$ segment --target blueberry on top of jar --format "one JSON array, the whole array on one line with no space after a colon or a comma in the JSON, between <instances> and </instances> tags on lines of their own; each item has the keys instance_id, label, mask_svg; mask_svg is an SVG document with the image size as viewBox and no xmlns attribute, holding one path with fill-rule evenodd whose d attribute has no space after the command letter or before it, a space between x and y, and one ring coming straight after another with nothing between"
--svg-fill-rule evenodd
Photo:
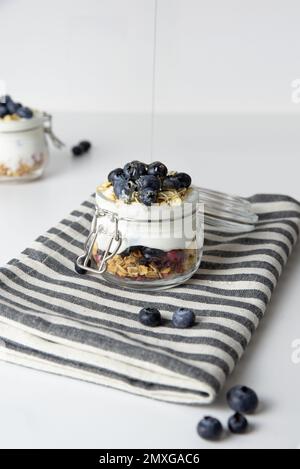
<instances>
[{"instance_id":1,"label":"blueberry on top of jar","mask_svg":"<svg viewBox=\"0 0 300 469\"><path fill-rule=\"evenodd\" d=\"M151 175L158 176L161 178L163 178L167 176L168 170L166 166L162 163L158 161L157 161L150 164L149 163L148 170L148 174Z\"/></svg>"},{"instance_id":2,"label":"blueberry on top of jar","mask_svg":"<svg viewBox=\"0 0 300 469\"><path fill-rule=\"evenodd\" d=\"M138 189L140 190L147 189L151 189L155 191L158 191L160 188L160 181L158 177L151 175L145 175L143 176L142 176L136 181Z\"/></svg>"},{"instance_id":3,"label":"blueberry on top of jar","mask_svg":"<svg viewBox=\"0 0 300 469\"><path fill-rule=\"evenodd\" d=\"M135 185L134 182L129 179L125 177L118 177L114 179L114 191L116 195L119 199L124 201L126 203L130 203L135 189Z\"/></svg>"},{"instance_id":4,"label":"blueberry on top of jar","mask_svg":"<svg viewBox=\"0 0 300 469\"><path fill-rule=\"evenodd\" d=\"M20 103L13 100L10 95L5 95L0 98L0 118L5 118L5 120L16 120L21 118L28 119L33 118L33 111L28 107L24 106Z\"/></svg>"},{"instance_id":5,"label":"blueberry on top of jar","mask_svg":"<svg viewBox=\"0 0 300 469\"><path fill-rule=\"evenodd\" d=\"M147 165L139 161L135 160L126 164L125 165L123 169L125 176L132 180L133 181L137 180L139 177L147 173Z\"/></svg>"},{"instance_id":6,"label":"blueberry on top of jar","mask_svg":"<svg viewBox=\"0 0 300 469\"><path fill-rule=\"evenodd\" d=\"M162 185L162 190L179 190L180 188L180 183L179 179L175 176L168 176L163 180Z\"/></svg>"},{"instance_id":7,"label":"blueberry on top of jar","mask_svg":"<svg viewBox=\"0 0 300 469\"><path fill-rule=\"evenodd\" d=\"M157 191L154 190L150 188L146 188L140 191L139 192L139 201L145 205L147 206L151 206L152 204L156 203L158 194Z\"/></svg>"},{"instance_id":8,"label":"blueberry on top of jar","mask_svg":"<svg viewBox=\"0 0 300 469\"><path fill-rule=\"evenodd\" d=\"M113 187L114 196L125 203L138 202L146 206L150 206L158 202L161 203L165 202L168 203L175 198L183 200L187 190L191 184L191 178L188 174L181 172L176 172L168 173L168 168L161 161L156 161L148 165L140 161L135 160L128 163L122 168L117 168L111 171L108 175L108 181ZM106 185L103 190L107 189Z\"/></svg>"},{"instance_id":9,"label":"blueberry on top of jar","mask_svg":"<svg viewBox=\"0 0 300 469\"><path fill-rule=\"evenodd\" d=\"M8 113L8 112L7 108L5 104L0 104L0 118L5 117Z\"/></svg>"},{"instance_id":10,"label":"blueberry on top of jar","mask_svg":"<svg viewBox=\"0 0 300 469\"><path fill-rule=\"evenodd\" d=\"M108 174L108 181L112 183L113 184L115 178L119 177L120 176L124 176L124 173L122 168L117 168L113 170Z\"/></svg>"}]
</instances>

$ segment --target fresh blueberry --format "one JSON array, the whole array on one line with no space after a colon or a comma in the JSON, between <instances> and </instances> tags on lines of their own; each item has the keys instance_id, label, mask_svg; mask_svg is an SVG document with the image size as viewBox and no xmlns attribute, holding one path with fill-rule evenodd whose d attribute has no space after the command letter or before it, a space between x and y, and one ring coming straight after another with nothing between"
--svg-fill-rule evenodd
<instances>
[{"instance_id":1,"label":"fresh blueberry","mask_svg":"<svg viewBox=\"0 0 300 469\"><path fill-rule=\"evenodd\" d=\"M120 197L126 181L128 180L124 177L120 177L122 176L118 177L115 177L113 181L113 187L115 195L118 199Z\"/></svg>"},{"instance_id":2,"label":"fresh blueberry","mask_svg":"<svg viewBox=\"0 0 300 469\"><path fill-rule=\"evenodd\" d=\"M121 176L121 177L125 177L124 173L122 168L117 168L113 170L108 174L108 181L112 183L114 182L114 179Z\"/></svg>"},{"instance_id":3,"label":"fresh blueberry","mask_svg":"<svg viewBox=\"0 0 300 469\"><path fill-rule=\"evenodd\" d=\"M1 118L5 117L8 113L8 112L7 108L5 104L0 104L0 118Z\"/></svg>"},{"instance_id":4,"label":"fresh blueberry","mask_svg":"<svg viewBox=\"0 0 300 469\"><path fill-rule=\"evenodd\" d=\"M118 198L122 200L126 203L130 203L132 198L133 192L135 191L136 187L133 181L130 180L126 178L119 176L121 177L115 177L113 185L115 194Z\"/></svg>"},{"instance_id":5,"label":"fresh blueberry","mask_svg":"<svg viewBox=\"0 0 300 469\"><path fill-rule=\"evenodd\" d=\"M163 180L162 185L162 190L176 190L180 189L180 181L176 176L176 175L168 176Z\"/></svg>"},{"instance_id":6,"label":"fresh blueberry","mask_svg":"<svg viewBox=\"0 0 300 469\"><path fill-rule=\"evenodd\" d=\"M219 420L213 417L207 416L206 416L198 423L197 428L198 435L205 439L211 440L215 440L219 438L221 436L223 429L222 425Z\"/></svg>"},{"instance_id":7,"label":"fresh blueberry","mask_svg":"<svg viewBox=\"0 0 300 469\"><path fill-rule=\"evenodd\" d=\"M248 422L246 418L241 414L237 412L230 417L228 421L228 426L229 430L233 433L239 434L245 432L248 426Z\"/></svg>"},{"instance_id":8,"label":"fresh blueberry","mask_svg":"<svg viewBox=\"0 0 300 469\"><path fill-rule=\"evenodd\" d=\"M7 105L7 103L11 102L13 101L10 95L5 95L1 97L1 102Z\"/></svg>"},{"instance_id":9,"label":"fresh blueberry","mask_svg":"<svg viewBox=\"0 0 300 469\"><path fill-rule=\"evenodd\" d=\"M162 163L158 161L149 164L147 174L157 176L161 178L163 178L167 175L168 171L167 167Z\"/></svg>"},{"instance_id":10,"label":"fresh blueberry","mask_svg":"<svg viewBox=\"0 0 300 469\"><path fill-rule=\"evenodd\" d=\"M71 148L73 149L71 150L74 156L81 156L83 153L83 151L81 147L77 145Z\"/></svg>"},{"instance_id":11,"label":"fresh blueberry","mask_svg":"<svg viewBox=\"0 0 300 469\"><path fill-rule=\"evenodd\" d=\"M6 106L9 113L9 114L13 114L17 113L18 109L22 106L18 103L16 103L9 97L6 102Z\"/></svg>"},{"instance_id":12,"label":"fresh blueberry","mask_svg":"<svg viewBox=\"0 0 300 469\"><path fill-rule=\"evenodd\" d=\"M139 320L143 325L151 327L156 327L160 325L161 325L161 315L158 309L151 307L147 307L142 309L139 313Z\"/></svg>"},{"instance_id":13,"label":"fresh blueberry","mask_svg":"<svg viewBox=\"0 0 300 469\"><path fill-rule=\"evenodd\" d=\"M125 182L123 188L119 197L122 200L127 203L130 203L132 199L133 193L134 192L136 187L134 183L132 181L128 180L126 181Z\"/></svg>"},{"instance_id":14,"label":"fresh blueberry","mask_svg":"<svg viewBox=\"0 0 300 469\"><path fill-rule=\"evenodd\" d=\"M191 184L192 180L190 176L188 174L184 173L177 173L175 177L178 179L179 183L181 188L188 188Z\"/></svg>"},{"instance_id":15,"label":"fresh blueberry","mask_svg":"<svg viewBox=\"0 0 300 469\"><path fill-rule=\"evenodd\" d=\"M147 165L139 161L135 160L131 162L130 162L125 165L123 169L125 176L134 181L138 179L141 176L147 173Z\"/></svg>"},{"instance_id":16,"label":"fresh blueberry","mask_svg":"<svg viewBox=\"0 0 300 469\"><path fill-rule=\"evenodd\" d=\"M174 313L172 319L172 324L177 328L187 328L192 327L195 323L195 318L196 320L195 314L191 309L185 308L178 308Z\"/></svg>"},{"instance_id":17,"label":"fresh blueberry","mask_svg":"<svg viewBox=\"0 0 300 469\"><path fill-rule=\"evenodd\" d=\"M83 151L83 152L87 152L89 151L91 147L91 143L88 141L81 141L79 144L79 145Z\"/></svg>"},{"instance_id":18,"label":"fresh blueberry","mask_svg":"<svg viewBox=\"0 0 300 469\"><path fill-rule=\"evenodd\" d=\"M17 109L16 113L19 117L28 119L33 117L33 113L31 109L27 107L22 106Z\"/></svg>"},{"instance_id":19,"label":"fresh blueberry","mask_svg":"<svg viewBox=\"0 0 300 469\"><path fill-rule=\"evenodd\" d=\"M227 401L229 406L235 411L241 413L250 413L254 412L258 405L258 399L257 395L253 390L246 386L237 385L230 389L227 393Z\"/></svg>"},{"instance_id":20,"label":"fresh blueberry","mask_svg":"<svg viewBox=\"0 0 300 469\"><path fill-rule=\"evenodd\" d=\"M139 201L145 205L147 206L151 206L152 204L156 203L157 199L157 195L158 195L157 191L151 189L147 189L147 188L139 192Z\"/></svg>"},{"instance_id":21,"label":"fresh blueberry","mask_svg":"<svg viewBox=\"0 0 300 469\"><path fill-rule=\"evenodd\" d=\"M161 184L159 178L155 176L151 175L145 175L143 176L142 176L136 181L138 189L142 191L143 190L147 188L147 189L151 189L155 191L159 191L160 190L160 186Z\"/></svg>"}]
</instances>

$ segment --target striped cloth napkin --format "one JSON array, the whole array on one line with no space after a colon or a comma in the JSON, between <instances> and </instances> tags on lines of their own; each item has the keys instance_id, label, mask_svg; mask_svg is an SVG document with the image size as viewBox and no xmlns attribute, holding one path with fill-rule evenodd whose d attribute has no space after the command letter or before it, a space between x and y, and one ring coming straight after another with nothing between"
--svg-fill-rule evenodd
<instances>
[{"instance_id":1,"label":"striped cloth napkin","mask_svg":"<svg viewBox=\"0 0 300 469\"><path fill-rule=\"evenodd\" d=\"M35 241L33 245L0 270L0 358L13 363L109 386L148 397L180 403L209 403L213 400L244 351L265 310L277 281L297 239L299 231L300 204L287 196L258 195L250 198L259 217L259 223L255 231L248 234L235 234L207 232L203 262L197 274L185 284L167 291L145 293L112 286L92 275L80 276L74 272L74 260L82 251L82 245L88 233L94 206L93 196L57 225ZM153 329L141 325L137 319L138 311L146 305L157 305L165 318L169 318L178 305L192 308L197 316L197 325L191 329L183 330L172 328L168 320L164 326Z\"/></svg>"}]
</instances>

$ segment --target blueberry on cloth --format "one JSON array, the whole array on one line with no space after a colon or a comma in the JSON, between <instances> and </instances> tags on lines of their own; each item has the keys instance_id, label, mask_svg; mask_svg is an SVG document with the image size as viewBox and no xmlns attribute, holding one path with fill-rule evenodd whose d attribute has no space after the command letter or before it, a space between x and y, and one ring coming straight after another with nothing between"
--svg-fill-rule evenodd
<instances>
[{"instance_id":1,"label":"blueberry on cloth","mask_svg":"<svg viewBox=\"0 0 300 469\"><path fill-rule=\"evenodd\" d=\"M8 112L7 108L5 104L0 104L0 118L5 117L8 113Z\"/></svg>"},{"instance_id":2,"label":"blueberry on cloth","mask_svg":"<svg viewBox=\"0 0 300 469\"><path fill-rule=\"evenodd\" d=\"M22 106L17 109L16 113L19 117L28 119L33 117L33 113L31 109L27 107Z\"/></svg>"},{"instance_id":3,"label":"blueberry on cloth","mask_svg":"<svg viewBox=\"0 0 300 469\"><path fill-rule=\"evenodd\" d=\"M178 308L174 313L172 319L172 324L177 328L188 328L192 327L195 323L195 314L191 309L185 308Z\"/></svg>"},{"instance_id":4,"label":"blueberry on cloth","mask_svg":"<svg viewBox=\"0 0 300 469\"><path fill-rule=\"evenodd\" d=\"M124 174L123 169L121 168L117 168L113 170L108 174L108 181L112 183L114 182L114 179L120 176L125 177Z\"/></svg>"},{"instance_id":5,"label":"blueberry on cloth","mask_svg":"<svg viewBox=\"0 0 300 469\"><path fill-rule=\"evenodd\" d=\"M151 327L156 327L160 325L161 325L161 315L158 309L151 307L147 307L142 309L139 313L139 320L143 325Z\"/></svg>"},{"instance_id":6,"label":"blueberry on cloth","mask_svg":"<svg viewBox=\"0 0 300 469\"><path fill-rule=\"evenodd\" d=\"M254 412L258 405L258 398L256 393L250 388L246 386L236 385L228 391L226 396L229 407L235 411L241 413L250 413Z\"/></svg>"},{"instance_id":7,"label":"blueberry on cloth","mask_svg":"<svg viewBox=\"0 0 300 469\"><path fill-rule=\"evenodd\" d=\"M215 440L219 438L221 436L223 428L222 425L219 420L213 417L207 416L206 416L198 423L197 428L198 435L205 439L211 440Z\"/></svg>"},{"instance_id":8,"label":"blueberry on cloth","mask_svg":"<svg viewBox=\"0 0 300 469\"><path fill-rule=\"evenodd\" d=\"M147 165L139 161L135 160L131 162L130 162L125 165L123 169L125 176L134 181L138 179L141 176L147 173Z\"/></svg>"},{"instance_id":9,"label":"blueberry on cloth","mask_svg":"<svg viewBox=\"0 0 300 469\"><path fill-rule=\"evenodd\" d=\"M139 201L145 205L147 206L151 206L152 204L156 203L157 199L157 195L158 195L157 191L150 189L146 188L139 192Z\"/></svg>"},{"instance_id":10,"label":"blueberry on cloth","mask_svg":"<svg viewBox=\"0 0 300 469\"><path fill-rule=\"evenodd\" d=\"M167 175L168 171L167 167L162 163L158 161L157 161L150 164L149 163L148 170L148 175L152 175L157 176L161 178L163 178Z\"/></svg>"},{"instance_id":11,"label":"blueberry on cloth","mask_svg":"<svg viewBox=\"0 0 300 469\"><path fill-rule=\"evenodd\" d=\"M87 152L89 151L91 147L91 143L88 141L82 141L79 144L79 148L80 146L83 151L83 152Z\"/></svg>"},{"instance_id":12,"label":"blueberry on cloth","mask_svg":"<svg viewBox=\"0 0 300 469\"><path fill-rule=\"evenodd\" d=\"M81 156L83 153L83 151L81 147L77 145L72 148L72 152L74 156Z\"/></svg>"},{"instance_id":13,"label":"blueberry on cloth","mask_svg":"<svg viewBox=\"0 0 300 469\"><path fill-rule=\"evenodd\" d=\"M230 417L228 421L228 426L229 430L233 433L239 434L245 432L248 426L248 422L246 418L241 414L237 412Z\"/></svg>"}]
</instances>

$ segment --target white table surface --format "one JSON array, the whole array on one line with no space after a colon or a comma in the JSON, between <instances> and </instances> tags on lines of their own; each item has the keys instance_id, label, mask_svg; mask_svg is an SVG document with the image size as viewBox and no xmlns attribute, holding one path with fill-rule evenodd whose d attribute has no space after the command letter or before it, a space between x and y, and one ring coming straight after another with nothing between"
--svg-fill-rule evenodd
<instances>
[{"instance_id":1,"label":"white table surface","mask_svg":"<svg viewBox=\"0 0 300 469\"><path fill-rule=\"evenodd\" d=\"M215 415L225 422L230 413L224 404L224 391L211 407L191 407L158 402L95 385L28 369L0 362L0 448L61 448L242 448L270 447L297 448L300 444L299 412L300 365L291 363L292 341L300 336L299 305L299 283L300 279L299 248L296 249L280 281L266 315L241 361L228 381L226 388L238 383L252 386L260 396L262 403L259 413L250 419L253 424L252 431L245 436L227 436L218 444L206 443L198 437L195 430L197 422L206 414ZM184 170L192 175L195 183L208 187L247 196L260 192L285 193L300 199L299 170L300 129L298 116L243 115L167 116L156 118L155 159L160 159L174 169ZM110 169L133 159L149 160L149 117L141 115L55 114L55 131L70 145L82 139L90 139L94 150L88 155L74 160L67 151L53 151L51 161L44 178L33 183L23 184L0 184L1 241L0 258L1 265L19 253L35 238L79 205L105 177Z\"/></svg>"}]
</instances>

